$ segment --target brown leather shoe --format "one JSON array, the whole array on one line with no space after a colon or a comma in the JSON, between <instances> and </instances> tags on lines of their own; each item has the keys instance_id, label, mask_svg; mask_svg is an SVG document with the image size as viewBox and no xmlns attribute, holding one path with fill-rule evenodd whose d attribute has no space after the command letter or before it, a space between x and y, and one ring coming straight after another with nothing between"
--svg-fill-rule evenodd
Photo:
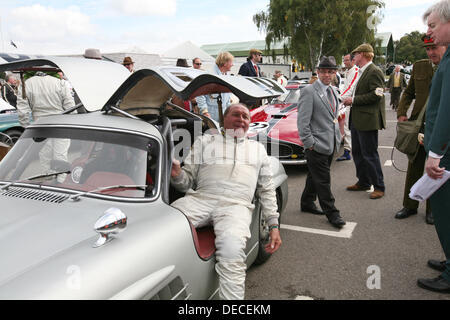
<instances>
[{"instance_id":1,"label":"brown leather shoe","mask_svg":"<svg viewBox=\"0 0 450 320\"><path fill-rule=\"evenodd\" d=\"M362 187L357 184L353 184L355 185L348 186L346 189L349 191L365 191L370 190L371 187L370 186L368 187Z\"/></svg>"},{"instance_id":2,"label":"brown leather shoe","mask_svg":"<svg viewBox=\"0 0 450 320\"><path fill-rule=\"evenodd\" d=\"M380 190L376 190L376 188L370 195L370 199L378 199L384 196L384 192Z\"/></svg>"}]
</instances>

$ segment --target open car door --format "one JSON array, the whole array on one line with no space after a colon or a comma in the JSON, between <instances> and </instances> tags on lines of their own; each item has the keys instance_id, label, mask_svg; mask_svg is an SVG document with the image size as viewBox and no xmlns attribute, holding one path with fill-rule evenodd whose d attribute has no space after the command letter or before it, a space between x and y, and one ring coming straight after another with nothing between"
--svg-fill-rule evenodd
<instances>
[{"instance_id":1,"label":"open car door","mask_svg":"<svg viewBox=\"0 0 450 320\"><path fill-rule=\"evenodd\" d=\"M175 67L159 67L152 69L145 69L139 70L131 75L120 87L114 94L106 105L114 105L122 110L136 115L148 113L159 113L161 108L174 94L183 100L189 100L201 95L223 93L234 93L240 100L273 98L286 92L284 88L271 79L236 76L220 75L214 75L195 69Z\"/></svg>"}]
</instances>

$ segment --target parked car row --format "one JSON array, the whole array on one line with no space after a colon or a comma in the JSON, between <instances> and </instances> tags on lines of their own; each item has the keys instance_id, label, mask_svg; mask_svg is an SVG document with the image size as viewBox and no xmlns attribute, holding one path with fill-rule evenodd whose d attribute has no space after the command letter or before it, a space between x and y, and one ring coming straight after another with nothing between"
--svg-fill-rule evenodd
<instances>
[{"instance_id":1,"label":"parked car row","mask_svg":"<svg viewBox=\"0 0 450 320\"><path fill-rule=\"evenodd\" d=\"M5 143L9 145L13 145L21 135L24 129L20 124L18 119L17 110L13 107L0 98L0 141Z\"/></svg>"},{"instance_id":2,"label":"parked car row","mask_svg":"<svg viewBox=\"0 0 450 320\"><path fill-rule=\"evenodd\" d=\"M287 165L299 165L306 164L306 161L303 143L300 139L297 126L298 102L301 93L301 89L308 85L304 83L294 83L286 86L287 93L273 99L270 104L258 108L251 111L251 123L249 131L249 137L258 140L263 143L266 147L268 154L279 159L282 164Z\"/></svg>"}]
</instances>

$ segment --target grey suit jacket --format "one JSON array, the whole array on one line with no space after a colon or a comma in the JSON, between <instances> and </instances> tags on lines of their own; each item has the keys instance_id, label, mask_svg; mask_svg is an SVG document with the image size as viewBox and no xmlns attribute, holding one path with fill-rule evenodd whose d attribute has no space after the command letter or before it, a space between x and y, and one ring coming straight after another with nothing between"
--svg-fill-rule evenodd
<instances>
[{"instance_id":1,"label":"grey suit jacket","mask_svg":"<svg viewBox=\"0 0 450 320\"><path fill-rule=\"evenodd\" d=\"M333 112L326 95L323 91L320 83L317 81L302 90L298 105L298 112L297 125L300 138L304 145L305 149L311 148L315 151L323 154L330 155L339 148L341 137L338 121L336 121L338 114L338 104L341 98L333 86L333 92L336 98L336 108Z\"/></svg>"}]
</instances>

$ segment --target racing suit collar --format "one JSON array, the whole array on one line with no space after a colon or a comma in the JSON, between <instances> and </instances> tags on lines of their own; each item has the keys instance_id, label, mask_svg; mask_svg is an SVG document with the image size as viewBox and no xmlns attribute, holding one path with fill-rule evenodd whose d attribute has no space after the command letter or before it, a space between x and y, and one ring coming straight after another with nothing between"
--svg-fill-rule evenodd
<instances>
[{"instance_id":1,"label":"racing suit collar","mask_svg":"<svg viewBox=\"0 0 450 320\"><path fill-rule=\"evenodd\" d=\"M236 141L237 142L243 142L246 138L247 140L247 133L242 137L236 137L226 133L226 131L222 126L221 131L222 135L225 139L229 140L228 139L232 140L232 139ZM233 129L229 129L227 130L231 130Z\"/></svg>"}]
</instances>

